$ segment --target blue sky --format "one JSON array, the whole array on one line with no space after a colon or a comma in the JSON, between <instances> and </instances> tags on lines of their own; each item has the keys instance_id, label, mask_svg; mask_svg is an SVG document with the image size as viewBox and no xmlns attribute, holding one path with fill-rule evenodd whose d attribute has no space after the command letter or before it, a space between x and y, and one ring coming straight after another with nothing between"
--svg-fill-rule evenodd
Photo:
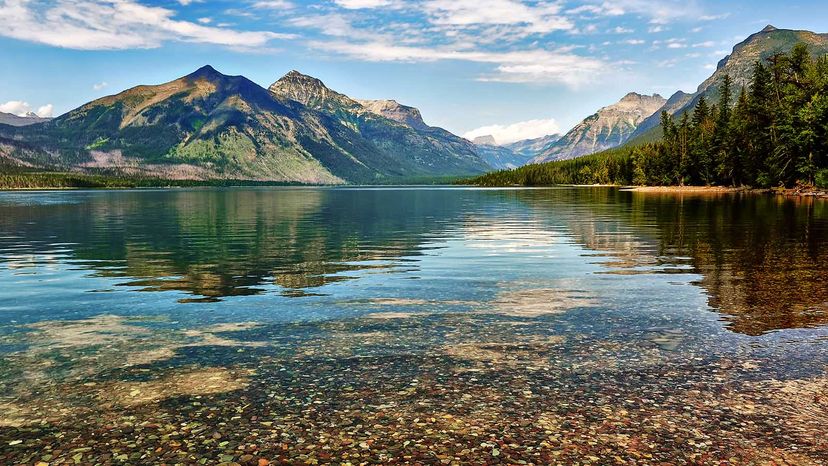
<instances>
[{"instance_id":1,"label":"blue sky","mask_svg":"<svg viewBox=\"0 0 828 466\"><path fill-rule=\"evenodd\" d=\"M599 108L612 103L631 91L668 96L678 89L692 91L737 42L770 23L778 27L828 32L828 2L820 0L780 2L769 0L708 1L704 0L590 0L568 1L488 0L330 0L326 1L272 0L212 1L208 0L0 0L0 111L61 114L90 100L140 84L163 83L210 63L224 74L242 74L266 87L292 68L317 77L334 89L357 98L391 98L420 108L427 122L466 136L492 132L501 142L566 130Z\"/></svg>"}]
</instances>

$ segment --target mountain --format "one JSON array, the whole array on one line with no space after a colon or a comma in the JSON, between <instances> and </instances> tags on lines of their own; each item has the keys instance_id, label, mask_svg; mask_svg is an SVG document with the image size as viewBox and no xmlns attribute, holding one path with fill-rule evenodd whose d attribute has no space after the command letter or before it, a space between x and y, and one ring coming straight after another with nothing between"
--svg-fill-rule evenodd
<instances>
[{"instance_id":1,"label":"mountain","mask_svg":"<svg viewBox=\"0 0 828 466\"><path fill-rule=\"evenodd\" d=\"M359 100L358 102L367 110L372 113L409 126L417 130L423 131L431 128L424 121L420 112L417 108L403 105L393 100Z\"/></svg>"},{"instance_id":2,"label":"mountain","mask_svg":"<svg viewBox=\"0 0 828 466\"><path fill-rule=\"evenodd\" d=\"M528 159L532 159L541 153L547 150L562 137L560 134L554 134L536 138L523 140L504 145L515 153Z\"/></svg>"},{"instance_id":3,"label":"mountain","mask_svg":"<svg viewBox=\"0 0 828 466\"><path fill-rule=\"evenodd\" d=\"M626 142L643 120L652 115L666 103L665 99L657 94L650 96L633 93L629 93L617 103L603 108L596 113L588 117L540 154L533 158L531 162L536 163L573 158L598 152L618 146Z\"/></svg>"},{"instance_id":4,"label":"mountain","mask_svg":"<svg viewBox=\"0 0 828 466\"><path fill-rule=\"evenodd\" d=\"M167 178L228 178L335 183L342 183L346 174L351 175L363 168L354 161L349 166L326 163L341 146L336 142L347 138L347 134L330 134L312 123L322 123L314 115L298 106L277 101L266 89L241 76L225 76L208 65L191 74L161 85L138 86L115 95L98 99L42 125L22 128L16 136L42 146L48 151L60 154L55 167L85 170L105 170L131 175L157 176ZM310 154L303 144L312 141L324 146L331 155L325 160Z\"/></svg>"},{"instance_id":5,"label":"mountain","mask_svg":"<svg viewBox=\"0 0 828 466\"><path fill-rule=\"evenodd\" d=\"M486 135L482 136L478 136L471 141L476 145L481 146L485 145L486 146L496 146L498 145L493 135Z\"/></svg>"},{"instance_id":6,"label":"mountain","mask_svg":"<svg viewBox=\"0 0 828 466\"><path fill-rule=\"evenodd\" d=\"M25 126L45 122L50 120L50 118L42 118L31 112L28 113L24 116L20 116L10 113L0 112L0 124L3 124L13 126Z\"/></svg>"},{"instance_id":7,"label":"mountain","mask_svg":"<svg viewBox=\"0 0 828 466\"><path fill-rule=\"evenodd\" d=\"M498 145L495 139L492 135L485 135L474 138L473 142L477 147L478 152L483 160L496 169L513 169L527 164L532 159L559 139L561 135L550 135L539 138L524 140L502 145Z\"/></svg>"},{"instance_id":8,"label":"mountain","mask_svg":"<svg viewBox=\"0 0 828 466\"><path fill-rule=\"evenodd\" d=\"M679 111L687 105L694 98L694 94L689 94L682 91L676 91L666 102L663 106L650 116L643 120L629 138L628 141L636 140L641 135L651 131L657 127L660 136L661 115L664 110L672 115Z\"/></svg>"},{"instance_id":9,"label":"mountain","mask_svg":"<svg viewBox=\"0 0 828 466\"><path fill-rule=\"evenodd\" d=\"M161 85L140 86L86 104L46 123L18 128L0 127L0 138L40 149L36 157L29 151L16 150L22 162L58 169L116 172L120 174L191 179L242 179L315 183L378 182L409 177L464 175L484 172L488 167L478 156L471 143L438 128L418 132L414 128L373 113L354 100L326 88L319 80L292 72L279 81L272 92L241 76L224 75L207 65L191 74Z\"/></svg>"},{"instance_id":10,"label":"mountain","mask_svg":"<svg viewBox=\"0 0 828 466\"><path fill-rule=\"evenodd\" d=\"M662 109L675 116L679 116L695 107L702 95L710 103L718 102L720 85L725 75L729 75L733 81L733 88L737 94L741 87L749 87L754 64L760 60L766 60L776 54L790 52L797 43L805 43L813 56L828 54L828 34L822 34L801 30L779 29L770 24L760 31L751 35L735 46L730 54L720 60L714 73L697 87L697 91L690 95L682 93L680 101L684 101L682 105L672 104L673 96L664 107L655 113L653 117L642 123L630 141L636 143L660 138L660 116Z\"/></svg>"},{"instance_id":11,"label":"mountain","mask_svg":"<svg viewBox=\"0 0 828 466\"><path fill-rule=\"evenodd\" d=\"M526 156L516 153L507 147L494 144L489 144L485 142L495 141L491 135L489 138L481 137L475 138L475 141L482 141L482 143L476 143L476 150L480 157L489 165L493 168L499 170L516 168L524 165L529 162L530 158Z\"/></svg>"},{"instance_id":12,"label":"mountain","mask_svg":"<svg viewBox=\"0 0 828 466\"><path fill-rule=\"evenodd\" d=\"M737 93L741 87L749 87L754 64L760 60L765 60L776 54L789 52L798 43L806 43L812 55L822 55L828 53L828 34L818 34L811 31L778 29L770 24L760 31L750 36L742 42L734 46L732 53L724 58L718 63L716 71L699 86L692 101L678 112L683 112L687 108L693 108L698 101L699 96L703 95L711 102L718 100L720 86L724 75L729 74L733 81L733 86Z\"/></svg>"},{"instance_id":13,"label":"mountain","mask_svg":"<svg viewBox=\"0 0 828 466\"><path fill-rule=\"evenodd\" d=\"M428 126L423 120L420 113L416 108L405 106L391 100L371 101L359 101L327 88L321 80L292 71L268 87L270 92L280 99L296 101L331 118L354 131L361 139L381 150L391 158L403 176L445 176L481 173L491 168L478 154L475 146L469 141L441 128Z\"/></svg>"}]
</instances>

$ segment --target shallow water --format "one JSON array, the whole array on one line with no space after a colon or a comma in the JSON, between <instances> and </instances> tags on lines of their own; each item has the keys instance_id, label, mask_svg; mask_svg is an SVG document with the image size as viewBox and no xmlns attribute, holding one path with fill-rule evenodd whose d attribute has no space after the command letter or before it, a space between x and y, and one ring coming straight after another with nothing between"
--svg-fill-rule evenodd
<instances>
[{"instance_id":1,"label":"shallow water","mask_svg":"<svg viewBox=\"0 0 828 466\"><path fill-rule=\"evenodd\" d=\"M513 189L413 188L280 188L253 189L0 193L0 463L121 463L400 462L657 463L661 462L821 464L828 460L828 444L820 434L828 415L828 211L825 201L751 195L634 193L605 188Z\"/></svg>"}]
</instances>

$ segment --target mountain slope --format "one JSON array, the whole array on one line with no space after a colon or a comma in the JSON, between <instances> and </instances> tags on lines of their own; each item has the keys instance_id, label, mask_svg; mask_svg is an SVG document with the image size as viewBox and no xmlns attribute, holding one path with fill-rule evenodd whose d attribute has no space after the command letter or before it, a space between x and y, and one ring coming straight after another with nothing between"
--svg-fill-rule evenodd
<instances>
[{"instance_id":1,"label":"mountain slope","mask_svg":"<svg viewBox=\"0 0 828 466\"><path fill-rule=\"evenodd\" d=\"M311 154L303 145L306 140L323 145L330 151L339 151L336 135L316 130L312 124L317 119L300 107L279 102L266 90L241 76L226 76L207 66L189 75L161 85L135 87L119 94L98 99L42 125L22 128L20 134L26 139L61 155L58 162L73 168L110 170L128 174L142 174L175 178L229 178L328 183L342 183L344 176L367 172L358 162L332 164Z\"/></svg>"},{"instance_id":2,"label":"mountain slope","mask_svg":"<svg viewBox=\"0 0 828 466\"><path fill-rule=\"evenodd\" d=\"M491 168L481 159L472 143L443 129L426 125L417 109L401 105L394 101L358 101L328 88L320 80L292 71L270 86L269 90L280 99L292 100L327 115L351 129L367 142L380 149L402 168L404 176L443 176L481 173Z\"/></svg>"},{"instance_id":3,"label":"mountain slope","mask_svg":"<svg viewBox=\"0 0 828 466\"><path fill-rule=\"evenodd\" d=\"M754 64L759 60L765 60L776 54L787 53L798 43L806 43L812 55L822 55L828 53L828 34L818 34L811 31L778 29L770 24L762 30L750 36L742 42L734 46L732 53L724 58L718 63L716 71L699 86L692 101L679 111L679 114L688 108L693 108L698 101L699 96L704 95L708 101L714 101L718 99L720 86L724 75L728 74L732 78L734 89L738 89L749 86Z\"/></svg>"},{"instance_id":4,"label":"mountain slope","mask_svg":"<svg viewBox=\"0 0 828 466\"><path fill-rule=\"evenodd\" d=\"M539 163L548 161L569 159L616 147L624 143L630 137L641 122L662 107L667 100L657 94L651 96L629 93L617 103L601 109L597 112L584 120L542 153L532 159L532 163Z\"/></svg>"},{"instance_id":5,"label":"mountain slope","mask_svg":"<svg viewBox=\"0 0 828 466\"><path fill-rule=\"evenodd\" d=\"M683 104L679 105L669 102L641 125L630 139L631 144L653 140L660 138L660 116L662 109L674 116L679 116L695 107L703 95L709 104L719 100L719 88L725 75L729 75L733 81L733 88L737 94L741 87L749 87L754 64L760 60L766 60L776 54L790 52L796 44L803 43L807 45L811 54L816 56L828 53L828 34L820 34L809 31L782 29L769 25L760 31L750 36L735 46L730 54L720 60L714 73L699 85L695 93L690 95L680 92ZM674 100L675 94L669 101Z\"/></svg>"},{"instance_id":6,"label":"mountain slope","mask_svg":"<svg viewBox=\"0 0 828 466\"><path fill-rule=\"evenodd\" d=\"M36 148L36 152L16 150L13 160L39 167L171 178L219 179L242 179L314 183L379 182L407 177L464 175L483 172L488 168L471 147L471 143L438 128L427 128L425 136L408 126L370 112L354 100L330 90L313 78L301 76L302 85L286 87L282 93L274 93L241 76L226 76L207 66L189 75L161 85L141 86L96 100L46 123L19 128L0 126L0 136L7 141L5 152L14 144L25 143L27 148Z\"/></svg>"},{"instance_id":7,"label":"mountain slope","mask_svg":"<svg viewBox=\"0 0 828 466\"><path fill-rule=\"evenodd\" d=\"M672 115L684 107L694 98L694 94L689 94L682 91L678 91L670 97L662 107L641 122L627 141L635 140L639 136L652 130L655 128L660 130L661 118L662 111L665 111Z\"/></svg>"}]
</instances>

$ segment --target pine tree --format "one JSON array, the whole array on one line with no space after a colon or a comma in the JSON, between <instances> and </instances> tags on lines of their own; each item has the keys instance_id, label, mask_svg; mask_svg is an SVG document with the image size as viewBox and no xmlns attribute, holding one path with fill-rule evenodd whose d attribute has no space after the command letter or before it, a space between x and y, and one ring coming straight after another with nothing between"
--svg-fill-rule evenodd
<instances>
[{"instance_id":1,"label":"pine tree","mask_svg":"<svg viewBox=\"0 0 828 466\"><path fill-rule=\"evenodd\" d=\"M746 122L748 135L748 145L745 163L745 169L749 176L749 183L755 186L767 185L769 179L768 168L766 161L770 154L774 153L774 146L776 139L772 92L772 77L770 71L760 60L754 64L749 97L749 109Z\"/></svg>"},{"instance_id":2,"label":"pine tree","mask_svg":"<svg viewBox=\"0 0 828 466\"><path fill-rule=\"evenodd\" d=\"M746 168L750 162L750 147L748 127L747 123L750 110L749 98L745 88L742 87L735 107L731 115L729 132L731 144L724 165L726 173L729 169L729 181L731 185L743 185L753 183L752 175L748 173Z\"/></svg>"},{"instance_id":3,"label":"pine tree","mask_svg":"<svg viewBox=\"0 0 828 466\"><path fill-rule=\"evenodd\" d=\"M720 97L714 132L713 149L714 147L714 161L715 167L708 167L708 176L712 175L712 179L706 180L709 185L713 182L726 183L732 182L733 168L730 156L730 143L729 136L731 109L732 89L732 81L729 75L725 74L720 90Z\"/></svg>"}]
</instances>

